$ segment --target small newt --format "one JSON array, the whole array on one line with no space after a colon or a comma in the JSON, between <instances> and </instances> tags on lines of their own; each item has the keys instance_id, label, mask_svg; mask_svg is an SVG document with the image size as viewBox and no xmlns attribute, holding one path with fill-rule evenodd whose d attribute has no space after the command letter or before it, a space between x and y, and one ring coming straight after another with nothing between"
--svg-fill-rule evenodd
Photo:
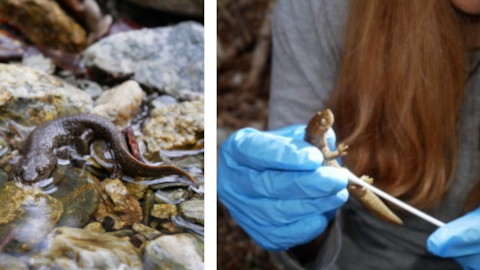
<instances>
[{"instance_id":1,"label":"small newt","mask_svg":"<svg viewBox=\"0 0 480 270\"><path fill-rule=\"evenodd\" d=\"M336 167L341 167L336 159L339 157L345 156L347 153L348 146L344 144L339 144L336 151L333 151L329 148L325 134L333 126L334 120L334 114L328 109L316 113L309 122L306 128L305 140L320 149L324 157L324 165ZM350 182L347 187L351 195L360 201L364 207L381 219L396 225L401 225L403 224L402 220L391 211L384 203L381 199L376 196L373 192ZM370 184L373 184L373 179L366 176L362 176L361 179Z\"/></svg>"},{"instance_id":2,"label":"small newt","mask_svg":"<svg viewBox=\"0 0 480 270\"><path fill-rule=\"evenodd\" d=\"M116 161L120 169L126 173L131 175L145 177L157 177L169 175L176 175L185 176L195 184L195 179L182 169L169 165L164 165L154 166L143 163L134 158L130 153L125 138L115 125L106 119L92 114L78 114L70 116L59 118L43 123L34 129L25 142L20 152L20 155L12 157L9 161L12 166L12 174L13 178L24 183L32 183L47 179L55 168L58 157L65 154L58 150L60 147L70 145L76 144L77 151L82 155L88 155L90 152L89 144L95 139L102 139L108 141L113 151Z\"/></svg>"}]
</instances>

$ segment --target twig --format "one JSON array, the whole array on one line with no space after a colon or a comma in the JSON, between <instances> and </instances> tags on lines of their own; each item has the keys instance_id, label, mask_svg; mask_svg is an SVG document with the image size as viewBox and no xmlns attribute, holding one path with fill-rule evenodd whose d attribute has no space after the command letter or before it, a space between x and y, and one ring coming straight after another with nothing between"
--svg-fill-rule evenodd
<instances>
[{"instance_id":1,"label":"twig","mask_svg":"<svg viewBox=\"0 0 480 270\"><path fill-rule=\"evenodd\" d=\"M0 243L0 252L4 251L3 250L16 235L18 233L19 229L18 227L14 227L5 237Z\"/></svg>"},{"instance_id":2,"label":"twig","mask_svg":"<svg viewBox=\"0 0 480 270\"><path fill-rule=\"evenodd\" d=\"M6 141L12 145L15 149L19 150L19 148L8 138L2 130L0 130L0 136L4 137Z\"/></svg>"}]
</instances>

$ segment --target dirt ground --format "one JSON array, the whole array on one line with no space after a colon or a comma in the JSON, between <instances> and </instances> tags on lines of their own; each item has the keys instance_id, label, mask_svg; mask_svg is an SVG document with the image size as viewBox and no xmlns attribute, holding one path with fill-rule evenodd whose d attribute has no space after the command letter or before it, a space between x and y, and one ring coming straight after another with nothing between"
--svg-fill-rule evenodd
<instances>
[{"instance_id":1,"label":"dirt ground","mask_svg":"<svg viewBox=\"0 0 480 270\"><path fill-rule=\"evenodd\" d=\"M218 0L217 7L218 28L217 33L217 73L218 77L217 108L217 122L219 143L233 131L248 126L264 130L267 122L270 75L271 44L270 39L270 17L275 0ZM268 253L264 251L253 242L248 236L230 217L226 208L218 201L217 208L218 228L217 264L219 269L276 269L270 261Z\"/></svg>"}]
</instances>

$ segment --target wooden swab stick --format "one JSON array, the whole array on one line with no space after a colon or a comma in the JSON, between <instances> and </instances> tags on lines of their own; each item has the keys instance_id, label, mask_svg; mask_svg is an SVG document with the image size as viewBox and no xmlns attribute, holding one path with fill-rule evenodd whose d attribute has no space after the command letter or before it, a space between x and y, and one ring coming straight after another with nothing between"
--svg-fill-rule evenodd
<instances>
[{"instance_id":1,"label":"wooden swab stick","mask_svg":"<svg viewBox=\"0 0 480 270\"><path fill-rule=\"evenodd\" d=\"M346 168L341 168L346 172L348 176L349 181L370 190L377 195L390 202L411 213L439 227L443 226L445 223L442 222L423 212L401 201L394 197L375 187L365 182L356 176L349 170Z\"/></svg>"}]
</instances>

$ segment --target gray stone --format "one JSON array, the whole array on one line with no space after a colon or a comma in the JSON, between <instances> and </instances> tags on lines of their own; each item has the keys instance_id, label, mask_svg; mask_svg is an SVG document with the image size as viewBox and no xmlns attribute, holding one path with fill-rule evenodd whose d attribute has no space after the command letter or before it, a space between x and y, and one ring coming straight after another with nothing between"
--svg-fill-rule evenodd
<instances>
[{"instance_id":1,"label":"gray stone","mask_svg":"<svg viewBox=\"0 0 480 270\"><path fill-rule=\"evenodd\" d=\"M180 188L173 190L157 190L155 193L155 202L161 204L177 204L183 202L187 199L188 199L188 191L184 189Z\"/></svg>"},{"instance_id":2,"label":"gray stone","mask_svg":"<svg viewBox=\"0 0 480 270\"><path fill-rule=\"evenodd\" d=\"M204 43L203 26L195 22L185 22L169 27L163 27L124 32L113 35L103 39L89 47L85 52L84 61L85 65L90 68L113 74L124 74L135 73L133 79L143 85L156 91L176 97L188 97L188 93L193 92L192 98L198 97L194 93L202 95L204 91Z\"/></svg>"},{"instance_id":3,"label":"gray stone","mask_svg":"<svg viewBox=\"0 0 480 270\"><path fill-rule=\"evenodd\" d=\"M147 158L152 156L159 155L160 150L167 150L180 149L184 150L191 149L203 149L204 123L204 106L203 102L197 101L185 102L169 105L159 109L153 109L150 115L150 119L145 126L143 130L144 136L139 137L148 144L148 153L143 153Z\"/></svg>"},{"instance_id":4,"label":"gray stone","mask_svg":"<svg viewBox=\"0 0 480 270\"><path fill-rule=\"evenodd\" d=\"M167 235L163 235L148 243L145 248L144 254L145 268L148 269L173 269L204 270L204 243L197 237L188 233L180 233L182 234Z\"/></svg>"},{"instance_id":5,"label":"gray stone","mask_svg":"<svg viewBox=\"0 0 480 270\"><path fill-rule=\"evenodd\" d=\"M104 234L113 236L118 237L130 236L134 234L135 233L131 230L121 230L117 231L107 232Z\"/></svg>"},{"instance_id":6,"label":"gray stone","mask_svg":"<svg viewBox=\"0 0 480 270\"><path fill-rule=\"evenodd\" d=\"M138 223L134 223L132 227L133 230L138 233L142 235L149 240L152 240L156 238L162 234L158 231L152 228L142 224Z\"/></svg>"},{"instance_id":7,"label":"gray stone","mask_svg":"<svg viewBox=\"0 0 480 270\"><path fill-rule=\"evenodd\" d=\"M0 190L0 225L0 239L11 239L5 243L4 251L11 252L19 252L28 251L41 241L44 236L51 230L58 221L63 212L63 206L60 201L50 196L45 194L36 186L25 185L16 181L8 181Z\"/></svg>"},{"instance_id":8,"label":"gray stone","mask_svg":"<svg viewBox=\"0 0 480 270\"><path fill-rule=\"evenodd\" d=\"M138 109L142 102L142 100L146 95L139 85L136 81L129 80L114 88L106 91L101 94L101 95L96 101L96 106L92 109L91 113L101 116L109 120L119 127L125 127L136 114Z\"/></svg>"},{"instance_id":9,"label":"gray stone","mask_svg":"<svg viewBox=\"0 0 480 270\"><path fill-rule=\"evenodd\" d=\"M166 204L154 204L153 208L150 214L155 217L157 218L164 219L169 219L172 217L178 216L177 215L178 211L176 205Z\"/></svg>"},{"instance_id":10,"label":"gray stone","mask_svg":"<svg viewBox=\"0 0 480 270\"><path fill-rule=\"evenodd\" d=\"M61 227L52 231L48 236L48 248L42 251L40 255L33 257L30 261L34 269L56 269L60 270L67 269L94 269L98 270L125 269L139 270L143 269L141 259L134 246L129 242L117 237L90 231L84 229Z\"/></svg>"},{"instance_id":11,"label":"gray stone","mask_svg":"<svg viewBox=\"0 0 480 270\"><path fill-rule=\"evenodd\" d=\"M179 205L179 211L182 217L196 222L202 224L204 224L204 201L202 200L193 200L185 202L184 202Z\"/></svg>"},{"instance_id":12,"label":"gray stone","mask_svg":"<svg viewBox=\"0 0 480 270\"><path fill-rule=\"evenodd\" d=\"M155 108L153 109L158 109L163 107L167 105L174 104L178 103L177 99L174 98L174 97L167 95L162 95L158 97L157 97L153 100L150 103L151 107Z\"/></svg>"},{"instance_id":13,"label":"gray stone","mask_svg":"<svg viewBox=\"0 0 480 270\"><path fill-rule=\"evenodd\" d=\"M88 230L94 232L101 233L105 233L105 230L100 222L93 222L84 227L85 230Z\"/></svg>"},{"instance_id":14,"label":"gray stone","mask_svg":"<svg viewBox=\"0 0 480 270\"><path fill-rule=\"evenodd\" d=\"M53 74L55 70L55 65L52 60L52 59L45 57L41 54L35 54L37 55L33 55L23 58L22 63L22 65L28 67L32 68L41 73L49 74Z\"/></svg>"},{"instance_id":15,"label":"gray stone","mask_svg":"<svg viewBox=\"0 0 480 270\"><path fill-rule=\"evenodd\" d=\"M176 226L183 229L188 231L193 232L200 235L204 235L204 226L196 224L196 223L189 221L185 219L180 216L174 216L176 217L172 217L171 219L175 226Z\"/></svg>"},{"instance_id":16,"label":"gray stone","mask_svg":"<svg viewBox=\"0 0 480 270\"><path fill-rule=\"evenodd\" d=\"M3 253L0 253L0 269L13 270L28 270L28 269L27 265L20 260L16 258Z\"/></svg>"},{"instance_id":17,"label":"gray stone","mask_svg":"<svg viewBox=\"0 0 480 270\"><path fill-rule=\"evenodd\" d=\"M87 80L79 79L75 81L77 82L76 83L77 87L83 90L94 100L98 98L103 93L103 89L100 86L100 85L95 82Z\"/></svg>"},{"instance_id":18,"label":"gray stone","mask_svg":"<svg viewBox=\"0 0 480 270\"><path fill-rule=\"evenodd\" d=\"M56 190L51 196L57 198L63 203L64 211L59 221L57 226L84 227L96 212L100 202L100 185L95 181L93 176L82 169L71 167L58 166L52 174L52 178L56 178L60 174L59 179L57 179Z\"/></svg>"}]
</instances>

